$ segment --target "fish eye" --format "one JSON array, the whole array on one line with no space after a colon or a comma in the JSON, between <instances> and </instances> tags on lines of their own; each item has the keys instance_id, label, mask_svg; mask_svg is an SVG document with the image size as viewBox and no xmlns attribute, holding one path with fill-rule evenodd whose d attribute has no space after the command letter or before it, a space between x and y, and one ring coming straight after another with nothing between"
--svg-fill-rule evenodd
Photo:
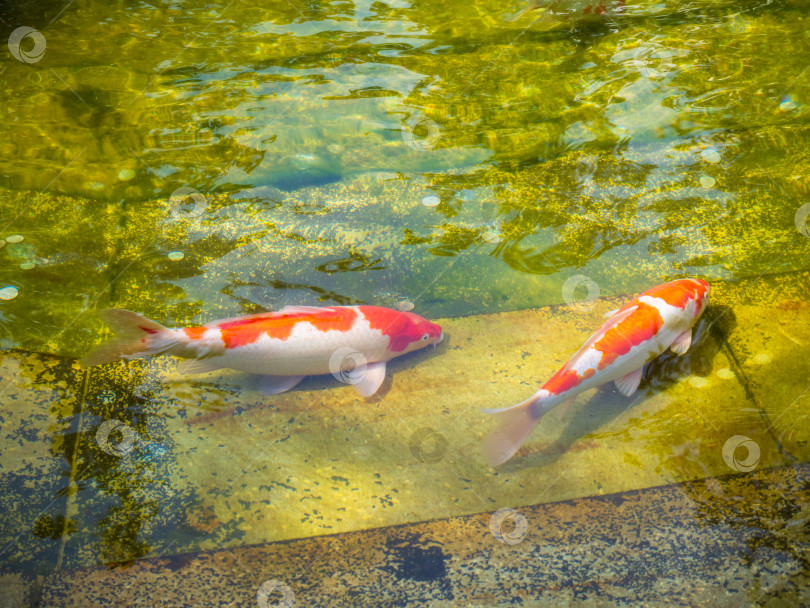
<instances>
[{"instance_id":1,"label":"fish eye","mask_svg":"<svg viewBox=\"0 0 810 608\"><path fill-rule=\"evenodd\" d=\"M430 336L429 335L428 333L425 333L421 338L422 341L424 341L428 340Z\"/></svg>"}]
</instances>

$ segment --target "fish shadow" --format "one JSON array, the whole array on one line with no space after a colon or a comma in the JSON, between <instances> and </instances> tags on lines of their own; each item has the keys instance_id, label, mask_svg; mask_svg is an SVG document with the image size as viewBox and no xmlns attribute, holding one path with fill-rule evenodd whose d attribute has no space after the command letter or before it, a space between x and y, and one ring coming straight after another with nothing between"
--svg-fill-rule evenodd
<instances>
[{"instance_id":1,"label":"fish shadow","mask_svg":"<svg viewBox=\"0 0 810 608\"><path fill-rule=\"evenodd\" d=\"M517 458L512 461L517 466L541 466L555 462L571 449L587 449L591 446L583 438L598 431L637 404L658 393L662 392L691 375L706 376L712 372L714 359L726 343L729 335L736 326L736 319L730 306L709 306L694 328L692 346L683 356L668 350L645 366L638 392L630 398L621 395L612 382L598 387L594 395L569 420L560 436L550 444L536 446L526 445L517 452ZM542 434L543 421L541 420L538 427ZM509 463L503 468L508 470Z\"/></svg>"},{"instance_id":2,"label":"fish shadow","mask_svg":"<svg viewBox=\"0 0 810 608\"><path fill-rule=\"evenodd\" d=\"M441 343L432 348L429 347L400 356L388 362L387 366L385 379L376 393L364 399L369 403L377 403L383 400L393 386L396 373L408 369L415 367L428 361L434 357L440 356L446 352L450 347L450 338L445 334L444 338Z\"/></svg>"}]
</instances>

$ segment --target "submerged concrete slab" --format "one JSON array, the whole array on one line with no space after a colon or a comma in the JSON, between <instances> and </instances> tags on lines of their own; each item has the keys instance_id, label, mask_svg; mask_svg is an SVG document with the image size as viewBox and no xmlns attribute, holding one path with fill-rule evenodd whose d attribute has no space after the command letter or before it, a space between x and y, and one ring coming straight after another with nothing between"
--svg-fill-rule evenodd
<instances>
[{"instance_id":1,"label":"submerged concrete slab","mask_svg":"<svg viewBox=\"0 0 810 608\"><path fill-rule=\"evenodd\" d=\"M64 540L74 528L76 522L66 516L67 504L71 495L71 463L76 434L74 415L81 410L81 394L85 372L77 370L72 360L3 350L0 359L0 491L0 571L9 569L43 573L60 566Z\"/></svg>"},{"instance_id":2,"label":"submerged concrete slab","mask_svg":"<svg viewBox=\"0 0 810 608\"><path fill-rule=\"evenodd\" d=\"M491 512L394 527L292 541L143 560L123 569L85 568L55 573L43 582L39 607L90 608L115 603L130 606L328 607L335 606L380 607L420 605L436 608L529 605L558 606L807 606L810 600L807 562L810 470L806 464L617 494L523 507L506 521Z\"/></svg>"},{"instance_id":3,"label":"submerged concrete slab","mask_svg":"<svg viewBox=\"0 0 810 608\"><path fill-rule=\"evenodd\" d=\"M773 467L793 461L762 422L763 410L751 399L728 345L730 336L746 330L735 320L734 307L716 303L698 327L697 339L685 357L666 354L649 367L639 394L628 400L610 386L581 395L566 412L562 407L548 415L515 459L493 471L479 454L481 440L494 424L479 408L508 406L527 397L565 361L623 298L602 299L596 307L585 312L565 306L440 321L449 337L438 349L393 361L385 394L366 401L331 377L309 379L289 393L271 397L260 394L238 376L214 373L188 379L176 375L172 358L116 364L94 370L87 391L83 431L77 458L86 475L75 505L82 523L66 549L66 564L119 563L143 557L348 532L481 512L627 491L719 475L733 470L724 457L724 445L741 434L755 442L762 453L756 467ZM110 455L97 444L98 425L114 418L131 429L129 452Z\"/></svg>"},{"instance_id":4,"label":"submerged concrete slab","mask_svg":"<svg viewBox=\"0 0 810 608\"><path fill-rule=\"evenodd\" d=\"M762 414L754 429L740 429L741 434L767 433L788 456L803 462L810 462L810 355L810 272L742 281L731 290L739 301L733 307L741 331L731 333L728 338L729 350L734 353L734 364L749 393L749 399ZM720 290L729 288L722 284Z\"/></svg>"},{"instance_id":5,"label":"submerged concrete slab","mask_svg":"<svg viewBox=\"0 0 810 608\"><path fill-rule=\"evenodd\" d=\"M749 285L720 284L687 356L664 355L647 369L639 394L628 400L610 386L580 395L567 411L562 407L549 414L513 460L493 471L479 454L481 441L494 424L479 408L508 406L527 397L554 373L623 298L603 298L592 310L559 307L441 320L448 337L438 349L393 361L382 395L366 400L332 377L310 378L288 394L267 397L243 377L227 373L180 377L171 358L115 363L80 373L70 361L30 355L2 359L11 407L3 410L3 485L11 516L2 523L9 550L2 571L35 571L100 564L120 564L143 558L342 533L640 489L808 460L806 441L801 433L801 379L808 363L789 346L805 339L810 312L802 302L800 280L783 289L787 304L754 298ZM760 356L766 340L772 363L795 381L781 400L768 397L775 386ZM748 465L746 448L759 450L758 461ZM784 337L779 330L786 327L799 328Z\"/></svg>"}]
</instances>

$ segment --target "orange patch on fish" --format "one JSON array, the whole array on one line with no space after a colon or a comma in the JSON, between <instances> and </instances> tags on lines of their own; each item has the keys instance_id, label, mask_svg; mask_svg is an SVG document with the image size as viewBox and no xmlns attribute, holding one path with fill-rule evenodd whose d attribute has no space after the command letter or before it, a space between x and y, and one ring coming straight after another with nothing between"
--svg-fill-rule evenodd
<instances>
[{"instance_id":1,"label":"orange patch on fish","mask_svg":"<svg viewBox=\"0 0 810 608\"><path fill-rule=\"evenodd\" d=\"M194 327L187 327L183 328L183 331L189 339L196 340L201 339L207 330L208 328L201 326Z\"/></svg>"},{"instance_id":2,"label":"orange patch on fish","mask_svg":"<svg viewBox=\"0 0 810 608\"><path fill-rule=\"evenodd\" d=\"M579 383L580 379L577 371L563 368L556 373L543 387L550 392L555 394L559 394L571 389Z\"/></svg>"},{"instance_id":3,"label":"orange patch on fish","mask_svg":"<svg viewBox=\"0 0 810 608\"><path fill-rule=\"evenodd\" d=\"M593 348L603 353L598 365L599 370L604 369L619 357L629 352L631 348L653 337L663 325L663 320L658 310L654 307L641 302L636 302L637 310L632 314L610 329L597 341L593 344ZM644 295L653 295L649 291Z\"/></svg>"},{"instance_id":4,"label":"orange patch on fish","mask_svg":"<svg viewBox=\"0 0 810 608\"><path fill-rule=\"evenodd\" d=\"M560 394L575 387L582 381L591 377L595 374L596 370L592 368L587 369L581 376L573 369L567 369L563 368L554 375L543 387L545 389L554 394Z\"/></svg>"},{"instance_id":5,"label":"orange patch on fish","mask_svg":"<svg viewBox=\"0 0 810 608\"><path fill-rule=\"evenodd\" d=\"M690 299L694 299L695 293L694 287L690 288L682 284L666 284L655 287L647 291L644 295L661 299L670 305L683 309L685 308Z\"/></svg>"},{"instance_id":6,"label":"orange patch on fish","mask_svg":"<svg viewBox=\"0 0 810 608\"><path fill-rule=\"evenodd\" d=\"M222 340L226 348L234 348L251 344L259 340L262 335L266 335L271 338L285 340L289 337L297 324L307 322L320 331L324 332L332 330L347 331L352 328L358 314L351 308L326 308L320 313L294 313L290 314L268 313L252 315L221 324L217 326L221 331Z\"/></svg>"},{"instance_id":7,"label":"orange patch on fish","mask_svg":"<svg viewBox=\"0 0 810 608\"><path fill-rule=\"evenodd\" d=\"M409 322L409 315L417 317L411 313L395 311L377 306L358 306L372 329L376 329L389 338L389 349L394 352L404 351L410 343L419 339L422 334L419 327Z\"/></svg>"}]
</instances>

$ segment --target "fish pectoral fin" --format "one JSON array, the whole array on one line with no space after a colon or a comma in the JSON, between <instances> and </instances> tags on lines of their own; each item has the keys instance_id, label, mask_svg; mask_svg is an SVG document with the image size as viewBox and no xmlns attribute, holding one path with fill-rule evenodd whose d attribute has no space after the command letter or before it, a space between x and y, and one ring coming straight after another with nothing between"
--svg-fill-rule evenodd
<instances>
[{"instance_id":1,"label":"fish pectoral fin","mask_svg":"<svg viewBox=\"0 0 810 608\"><path fill-rule=\"evenodd\" d=\"M672 344L671 343L670 349L677 354L681 355L685 354L691 345L692 335L692 331L691 328L678 336Z\"/></svg>"},{"instance_id":2,"label":"fish pectoral fin","mask_svg":"<svg viewBox=\"0 0 810 608\"><path fill-rule=\"evenodd\" d=\"M220 370L224 367L213 358L207 359L185 359L178 364L176 371L181 374L191 374L202 373Z\"/></svg>"},{"instance_id":3,"label":"fish pectoral fin","mask_svg":"<svg viewBox=\"0 0 810 608\"><path fill-rule=\"evenodd\" d=\"M643 370L643 366L614 381L616 387L623 396L630 397L635 393L640 383Z\"/></svg>"},{"instance_id":4,"label":"fish pectoral fin","mask_svg":"<svg viewBox=\"0 0 810 608\"><path fill-rule=\"evenodd\" d=\"M261 375L258 380L258 389L263 393L267 395L274 395L283 393L290 390L300 383L305 377L304 375L286 376Z\"/></svg>"},{"instance_id":5,"label":"fish pectoral fin","mask_svg":"<svg viewBox=\"0 0 810 608\"><path fill-rule=\"evenodd\" d=\"M356 391L363 397L369 397L375 394L382 384L385 378L386 370L386 362L385 361L368 364L366 364L365 369L359 373L359 379L353 385Z\"/></svg>"}]
</instances>

